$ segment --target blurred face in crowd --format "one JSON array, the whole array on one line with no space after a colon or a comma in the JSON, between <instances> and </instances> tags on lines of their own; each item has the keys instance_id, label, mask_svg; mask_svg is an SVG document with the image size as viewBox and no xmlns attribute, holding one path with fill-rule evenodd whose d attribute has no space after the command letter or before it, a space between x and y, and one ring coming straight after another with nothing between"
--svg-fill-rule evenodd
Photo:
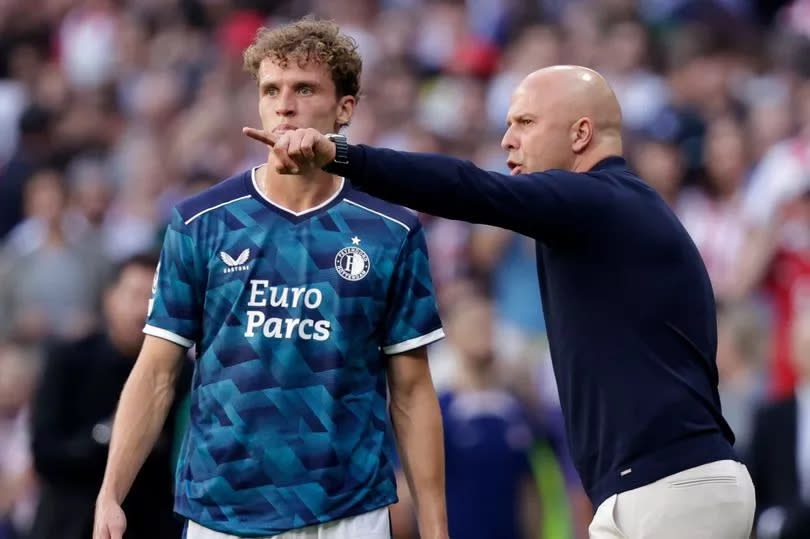
<instances>
[{"instance_id":1,"label":"blurred face in crowd","mask_svg":"<svg viewBox=\"0 0 810 539\"><path fill-rule=\"evenodd\" d=\"M711 186L716 192L722 195L730 195L737 191L743 179L747 163L745 142L742 135L742 126L731 120L725 119L714 122L710 127L706 138L705 155L706 166Z\"/></svg>"},{"instance_id":2,"label":"blurred face in crowd","mask_svg":"<svg viewBox=\"0 0 810 539\"><path fill-rule=\"evenodd\" d=\"M448 333L458 351L464 364L473 369L486 368L493 361L492 330L493 319L491 305L486 299L476 296L472 296L465 299L460 299L458 303L453 309L449 318Z\"/></svg>"},{"instance_id":3,"label":"blurred face in crowd","mask_svg":"<svg viewBox=\"0 0 810 539\"><path fill-rule=\"evenodd\" d=\"M290 129L303 128L313 128L323 133L336 132L340 126L348 124L354 111L356 100L353 96L337 97L336 88L328 69L323 63L309 62L301 65L294 56L289 60L284 69L270 58L263 60L258 70L259 96L259 110L263 129L278 134Z\"/></svg>"},{"instance_id":4,"label":"blurred face in crowd","mask_svg":"<svg viewBox=\"0 0 810 539\"><path fill-rule=\"evenodd\" d=\"M683 175L683 161L678 147L672 144L648 140L640 143L633 153L633 166L637 173L649 183L666 200L672 204L680 188Z\"/></svg>"},{"instance_id":5,"label":"blurred face in crowd","mask_svg":"<svg viewBox=\"0 0 810 539\"><path fill-rule=\"evenodd\" d=\"M137 264L131 264L123 269L117 281L108 290L105 296L105 312L108 330L115 343L125 353L134 355L138 353L143 340L142 330L146 319L149 301L151 297L155 268Z\"/></svg>"},{"instance_id":6,"label":"blurred face in crowd","mask_svg":"<svg viewBox=\"0 0 810 539\"><path fill-rule=\"evenodd\" d=\"M614 25L608 32L604 50L606 54L604 61L611 65L617 70L624 73L630 72L637 68L643 61L647 47L645 28L635 21L626 21Z\"/></svg>"},{"instance_id":7,"label":"blurred face in crowd","mask_svg":"<svg viewBox=\"0 0 810 539\"><path fill-rule=\"evenodd\" d=\"M56 221L61 215L67 202L67 196L62 176L55 171L47 170L37 173L27 182L25 189L25 209L27 215L48 222Z\"/></svg>"}]
</instances>

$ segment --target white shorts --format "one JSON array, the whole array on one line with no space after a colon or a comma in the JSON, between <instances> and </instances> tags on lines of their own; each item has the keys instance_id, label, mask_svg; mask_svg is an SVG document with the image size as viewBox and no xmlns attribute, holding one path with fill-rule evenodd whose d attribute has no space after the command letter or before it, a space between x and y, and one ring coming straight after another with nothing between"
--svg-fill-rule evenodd
<instances>
[{"instance_id":1,"label":"white shorts","mask_svg":"<svg viewBox=\"0 0 810 539\"><path fill-rule=\"evenodd\" d=\"M687 469L647 485L611 496L599 506L589 528L589 539L749 539L754 516L755 504L754 487L747 469L743 464L732 460L722 460Z\"/></svg>"},{"instance_id":2,"label":"white shorts","mask_svg":"<svg viewBox=\"0 0 810 539\"><path fill-rule=\"evenodd\" d=\"M392 539L388 508L384 507L369 512L326 523L313 525L288 531L281 534L266 537L276 539ZM185 539L240 539L239 537L208 529L193 521L188 521Z\"/></svg>"}]
</instances>

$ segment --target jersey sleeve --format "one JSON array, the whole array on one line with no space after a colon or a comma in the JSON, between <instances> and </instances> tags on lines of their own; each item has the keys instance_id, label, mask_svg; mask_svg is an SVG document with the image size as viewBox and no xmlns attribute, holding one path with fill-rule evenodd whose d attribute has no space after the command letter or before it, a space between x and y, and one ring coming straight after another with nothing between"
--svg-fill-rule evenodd
<instances>
[{"instance_id":1,"label":"jersey sleeve","mask_svg":"<svg viewBox=\"0 0 810 539\"><path fill-rule=\"evenodd\" d=\"M409 232L400 252L393 274L383 335L383 352L390 355L403 353L434 342L444 337L444 333L439 315L430 271L427 247L422 226L417 224Z\"/></svg>"},{"instance_id":2,"label":"jersey sleeve","mask_svg":"<svg viewBox=\"0 0 810 539\"><path fill-rule=\"evenodd\" d=\"M150 302L144 333L165 339L189 349L201 336L202 306L205 288L203 263L191 232L176 208L167 229L153 285L153 296Z\"/></svg>"}]
</instances>

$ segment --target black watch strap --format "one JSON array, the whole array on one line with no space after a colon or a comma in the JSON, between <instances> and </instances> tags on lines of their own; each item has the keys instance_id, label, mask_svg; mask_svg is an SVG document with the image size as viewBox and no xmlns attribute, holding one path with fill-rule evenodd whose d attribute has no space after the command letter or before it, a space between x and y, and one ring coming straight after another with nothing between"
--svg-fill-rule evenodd
<instances>
[{"instance_id":1,"label":"black watch strap","mask_svg":"<svg viewBox=\"0 0 810 539\"><path fill-rule=\"evenodd\" d=\"M348 158L348 142L346 137L341 134L326 134L327 138L335 144L336 152L334 160L322 167L325 172L335 173L339 169L341 165L346 165L349 163Z\"/></svg>"}]
</instances>

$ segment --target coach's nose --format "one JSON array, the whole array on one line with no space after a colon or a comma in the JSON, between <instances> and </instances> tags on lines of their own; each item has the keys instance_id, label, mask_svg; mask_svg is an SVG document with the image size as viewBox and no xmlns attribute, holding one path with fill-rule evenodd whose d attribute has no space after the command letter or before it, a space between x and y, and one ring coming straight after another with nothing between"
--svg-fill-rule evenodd
<instances>
[{"instance_id":1,"label":"coach's nose","mask_svg":"<svg viewBox=\"0 0 810 539\"><path fill-rule=\"evenodd\" d=\"M506 131L503 137L501 142L501 146L504 150L508 151L512 151L518 149L519 145L518 139L514 136L511 126Z\"/></svg>"}]
</instances>

